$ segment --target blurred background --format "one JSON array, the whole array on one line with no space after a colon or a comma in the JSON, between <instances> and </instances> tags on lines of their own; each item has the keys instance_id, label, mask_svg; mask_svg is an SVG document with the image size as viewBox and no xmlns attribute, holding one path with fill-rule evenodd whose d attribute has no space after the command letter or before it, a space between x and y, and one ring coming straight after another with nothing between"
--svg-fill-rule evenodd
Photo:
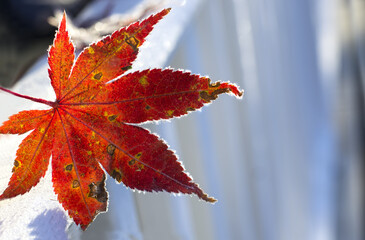
<instances>
[{"instance_id":1,"label":"blurred background","mask_svg":"<svg viewBox=\"0 0 365 240\"><path fill-rule=\"evenodd\" d=\"M50 1L46 0L4 0L0 4L0 85L26 92L32 79L41 78L40 87L31 88L35 95L49 87L46 70L46 52L53 39L57 18L49 20L57 10L66 10L74 25L69 25L71 37L80 49L105 34L167 6L172 6L173 10L155 29L156 36L149 37L136 62L136 69L168 66L210 76L212 80L232 81L245 90L244 99L238 100L228 96L222 96L210 106L189 116L147 127L167 141L177 153L187 170L208 194L219 200L215 205L204 203L195 197L133 192L109 179L107 185L110 195L109 212L98 216L86 232L82 233L61 214L51 197L49 204L34 212L34 219L44 219L22 224L30 237L38 239L136 239L228 239L279 240L283 239L336 240L365 240L364 215L364 203L365 77L365 0L191 0L187 1L69 0ZM19 226L5 224L18 221L6 215L0 215L0 234L4 236ZM7 118L8 110L3 110L4 104L11 96L0 93L1 105L0 116L2 121ZM12 166L13 159L2 153L0 161ZM66 234L54 235L57 228L67 228ZM0 176L3 190L9 177ZM44 231L44 220L53 228Z\"/></svg>"}]
</instances>

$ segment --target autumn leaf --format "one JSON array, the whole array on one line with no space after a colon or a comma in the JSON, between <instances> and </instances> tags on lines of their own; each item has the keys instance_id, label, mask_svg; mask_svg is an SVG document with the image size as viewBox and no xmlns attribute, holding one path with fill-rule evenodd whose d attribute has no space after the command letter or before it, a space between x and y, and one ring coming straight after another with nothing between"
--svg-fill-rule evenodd
<instances>
[{"instance_id":1,"label":"autumn leaf","mask_svg":"<svg viewBox=\"0 0 365 240\"><path fill-rule=\"evenodd\" d=\"M50 81L56 95L56 101L49 101L22 95L0 87L0 89L16 96L45 104L52 108L45 110L32 110L20 112L10 117L0 128L0 134L22 134L32 131L21 143L17 151L11 178L8 186L0 196L0 200L11 198L27 192L44 176L52 155L52 182L59 201L70 216L84 231L98 213L106 211L108 195L105 186L106 172L118 182L123 182L127 187L144 191L165 191L175 193L194 194L204 201L215 202L216 200L203 192L184 170L173 151L169 150L167 144L149 131L134 124L178 117L200 108L214 100L222 93L230 93L240 98L242 94L234 84L217 82L212 84L209 78L170 69L151 69L123 74L131 68L142 44L157 22L170 12L169 8L117 31L84 49L75 61L74 47L66 29L66 14L64 14L48 56Z\"/></svg>"}]
</instances>

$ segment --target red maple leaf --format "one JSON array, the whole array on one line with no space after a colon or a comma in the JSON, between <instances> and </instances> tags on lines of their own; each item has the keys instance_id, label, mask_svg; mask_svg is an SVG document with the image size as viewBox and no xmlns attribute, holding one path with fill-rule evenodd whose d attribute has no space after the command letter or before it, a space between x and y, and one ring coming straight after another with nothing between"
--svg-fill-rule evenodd
<instances>
[{"instance_id":1,"label":"red maple leaf","mask_svg":"<svg viewBox=\"0 0 365 240\"><path fill-rule=\"evenodd\" d=\"M135 124L153 120L167 119L180 116L200 108L215 99L222 93L231 93L240 98L242 94L235 85L227 83L211 83L209 78L169 69L152 69L121 75L130 68L145 38L160 19L171 10L166 9L141 21L119 30L84 49L75 61L74 47L66 30L66 15L64 15L48 55L50 82L56 94L56 100L52 102L15 93L4 88L0 89L17 96L49 105L50 110L33 110L20 112L10 117L0 128L0 134L23 134L31 130L29 135L22 141L17 151L11 179L0 200L8 199L27 192L44 176L52 155L52 182L59 201L70 216L84 231L98 213L106 211L108 194L105 188L105 171L118 182L123 182L127 187L144 191L164 191L176 193L195 194L201 199L210 202L217 201L203 192L186 173L175 155L161 139Z\"/></svg>"}]
</instances>

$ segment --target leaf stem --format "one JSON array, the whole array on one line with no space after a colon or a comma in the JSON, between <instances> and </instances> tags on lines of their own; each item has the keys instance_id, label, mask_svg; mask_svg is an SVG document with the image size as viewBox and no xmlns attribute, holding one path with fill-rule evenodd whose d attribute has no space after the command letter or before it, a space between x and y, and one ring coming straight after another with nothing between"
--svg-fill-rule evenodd
<instances>
[{"instance_id":1,"label":"leaf stem","mask_svg":"<svg viewBox=\"0 0 365 240\"><path fill-rule=\"evenodd\" d=\"M7 89L0 86L0 90L4 91L5 92L9 93L15 96L26 99L36 102L41 103L48 105L52 107L54 107L55 103L55 102L48 101L43 99L31 97L26 95L21 94L13 92L13 91Z\"/></svg>"}]
</instances>

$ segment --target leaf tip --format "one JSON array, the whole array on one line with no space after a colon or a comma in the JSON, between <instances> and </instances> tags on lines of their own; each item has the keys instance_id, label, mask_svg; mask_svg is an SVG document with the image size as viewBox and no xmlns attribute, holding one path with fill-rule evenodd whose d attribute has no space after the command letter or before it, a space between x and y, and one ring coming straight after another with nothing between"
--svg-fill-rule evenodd
<instances>
[{"instance_id":1,"label":"leaf tip","mask_svg":"<svg viewBox=\"0 0 365 240\"><path fill-rule=\"evenodd\" d=\"M208 196L207 192L206 194L202 189L201 190L197 184L194 184L195 191L194 192L200 199L213 204L218 201L216 200L218 199L216 199L212 197Z\"/></svg>"},{"instance_id":2,"label":"leaf tip","mask_svg":"<svg viewBox=\"0 0 365 240\"><path fill-rule=\"evenodd\" d=\"M59 31L65 31L66 29L66 20L67 14L66 16L66 11L64 10L63 14L62 19L59 26Z\"/></svg>"},{"instance_id":3,"label":"leaf tip","mask_svg":"<svg viewBox=\"0 0 365 240\"><path fill-rule=\"evenodd\" d=\"M8 198L4 197L4 194L1 194L0 197L0 201L7 199Z\"/></svg>"},{"instance_id":4,"label":"leaf tip","mask_svg":"<svg viewBox=\"0 0 365 240\"><path fill-rule=\"evenodd\" d=\"M243 97L244 91L245 90L240 90L239 87L234 84L230 84L229 87L230 92L238 98L241 99Z\"/></svg>"},{"instance_id":5,"label":"leaf tip","mask_svg":"<svg viewBox=\"0 0 365 240\"><path fill-rule=\"evenodd\" d=\"M164 9L155 15L158 16L159 16L160 19L164 17L166 15L171 11L171 8L166 8Z\"/></svg>"},{"instance_id":6,"label":"leaf tip","mask_svg":"<svg viewBox=\"0 0 365 240\"><path fill-rule=\"evenodd\" d=\"M236 84L228 82L224 82L222 83L218 83L217 87L218 85L221 88L226 90L226 92L231 94L235 96L240 99L242 98L244 91L239 89L239 88ZM211 84L211 86L216 86L213 84Z\"/></svg>"},{"instance_id":7,"label":"leaf tip","mask_svg":"<svg viewBox=\"0 0 365 240\"><path fill-rule=\"evenodd\" d=\"M217 199L216 199L212 197L210 197L206 194L202 196L202 200L206 201L213 204L217 202Z\"/></svg>"},{"instance_id":8,"label":"leaf tip","mask_svg":"<svg viewBox=\"0 0 365 240\"><path fill-rule=\"evenodd\" d=\"M85 224L81 224L79 225L82 230L85 231L89 225L90 224L84 225Z\"/></svg>"}]
</instances>

